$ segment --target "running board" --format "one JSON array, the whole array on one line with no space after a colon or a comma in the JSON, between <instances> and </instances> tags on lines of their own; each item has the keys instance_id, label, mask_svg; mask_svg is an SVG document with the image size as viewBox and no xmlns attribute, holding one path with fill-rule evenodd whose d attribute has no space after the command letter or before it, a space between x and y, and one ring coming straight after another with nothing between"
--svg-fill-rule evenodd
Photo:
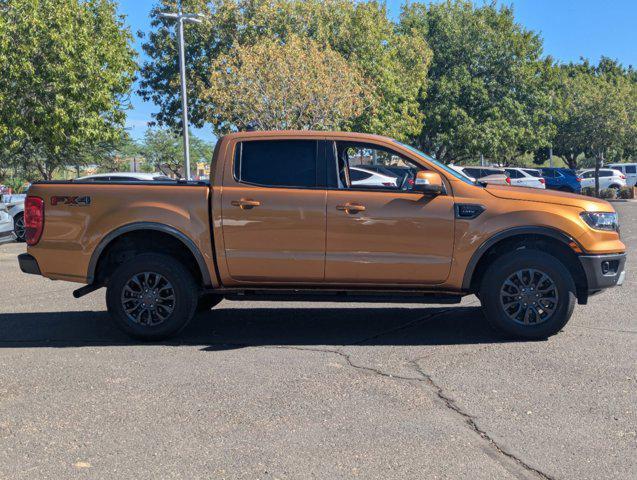
<instances>
[{"instance_id":1,"label":"running board","mask_svg":"<svg viewBox=\"0 0 637 480\"><path fill-rule=\"evenodd\" d=\"M229 289L218 289L208 292L222 295L225 299L243 301L291 301L314 302L356 302L379 303L417 303L440 304L455 304L460 303L462 296L457 294L427 292L415 291L411 292L399 291L363 291L359 290L349 291L323 290L304 290L260 289L241 290Z\"/></svg>"},{"instance_id":2,"label":"running board","mask_svg":"<svg viewBox=\"0 0 637 480\"><path fill-rule=\"evenodd\" d=\"M103 285L102 284L98 284L92 283L94 284L89 284L77 289L73 291L73 297L76 298L80 298L99 289L103 287Z\"/></svg>"}]
</instances>

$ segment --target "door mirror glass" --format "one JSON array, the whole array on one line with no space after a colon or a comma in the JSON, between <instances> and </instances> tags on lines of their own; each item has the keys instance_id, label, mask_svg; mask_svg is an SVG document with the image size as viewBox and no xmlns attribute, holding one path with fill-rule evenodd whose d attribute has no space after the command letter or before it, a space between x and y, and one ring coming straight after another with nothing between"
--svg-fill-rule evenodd
<instances>
[{"instance_id":1,"label":"door mirror glass","mask_svg":"<svg viewBox=\"0 0 637 480\"><path fill-rule=\"evenodd\" d=\"M443 191L443 183L441 175L439 173L431 171L418 171L414 180L413 191L417 191L427 195L440 195Z\"/></svg>"}]
</instances>

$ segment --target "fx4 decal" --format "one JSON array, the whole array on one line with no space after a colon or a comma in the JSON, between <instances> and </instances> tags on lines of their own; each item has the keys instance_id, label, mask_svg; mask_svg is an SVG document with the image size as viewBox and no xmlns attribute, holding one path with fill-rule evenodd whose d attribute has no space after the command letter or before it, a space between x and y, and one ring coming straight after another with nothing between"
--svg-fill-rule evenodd
<instances>
[{"instance_id":1,"label":"fx4 decal","mask_svg":"<svg viewBox=\"0 0 637 480\"><path fill-rule=\"evenodd\" d=\"M51 205L54 206L58 205L81 206L89 206L91 203L91 196L51 196Z\"/></svg>"}]
</instances>

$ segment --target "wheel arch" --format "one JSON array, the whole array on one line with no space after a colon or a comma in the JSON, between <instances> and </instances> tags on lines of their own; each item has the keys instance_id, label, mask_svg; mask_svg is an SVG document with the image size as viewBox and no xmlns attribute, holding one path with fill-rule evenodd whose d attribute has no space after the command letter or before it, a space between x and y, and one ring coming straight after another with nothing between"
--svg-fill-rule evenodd
<instances>
[{"instance_id":1,"label":"wheel arch","mask_svg":"<svg viewBox=\"0 0 637 480\"><path fill-rule=\"evenodd\" d=\"M119 240L130 234L140 234L145 231L158 232L162 235L167 236L180 244L191 257L196 267L195 272L204 286L209 286L212 284L210 274L206 264L204 258L196 244L184 233L173 227L163 224L151 222L137 222L119 227L106 235L100 242L93 252L88 267L87 276L87 280L90 285L97 280L100 273L99 268L108 254L110 249L117 244ZM148 251L155 251L151 247Z\"/></svg>"},{"instance_id":2,"label":"wheel arch","mask_svg":"<svg viewBox=\"0 0 637 480\"><path fill-rule=\"evenodd\" d=\"M478 289L482 276L490 264L502 254L518 248L538 247L558 257L572 274L577 290L578 301L585 304L588 296L588 287L585 273L573 248L582 249L578 242L562 231L550 227L530 226L511 228L498 233L483 243L473 254L467 266L463 279L462 290L469 292L474 292Z\"/></svg>"}]
</instances>

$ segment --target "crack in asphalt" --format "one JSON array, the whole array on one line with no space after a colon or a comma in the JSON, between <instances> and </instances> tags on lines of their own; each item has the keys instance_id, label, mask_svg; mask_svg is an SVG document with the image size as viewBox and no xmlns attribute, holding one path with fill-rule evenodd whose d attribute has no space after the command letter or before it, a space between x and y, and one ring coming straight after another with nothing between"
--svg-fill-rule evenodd
<instances>
[{"instance_id":1,"label":"crack in asphalt","mask_svg":"<svg viewBox=\"0 0 637 480\"><path fill-rule=\"evenodd\" d=\"M461 416L472 430L489 443L489 445L499 453L511 459L525 469L537 475L541 478L548 480L554 480L552 477L538 469L531 466L512 453L506 450L499 444L484 430L478 426L474 417L462 409L451 396L445 393L443 388L436 383L429 374L424 371L418 362L420 359L409 361L413 368L421 375L422 379L434 389L439 399L443 402L446 407Z\"/></svg>"},{"instance_id":2,"label":"crack in asphalt","mask_svg":"<svg viewBox=\"0 0 637 480\"><path fill-rule=\"evenodd\" d=\"M376 368L357 364L353 362L350 355L340 350L320 348L316 348L293 346L263 346L260 348L290 350L320 353L333 354L343 358L349 366L357 370L363 371L387 378L405 381L413 381L425 384L433 390L446 408L452 411L461 417L472 431L479 435L492 448L498 453L512 460L527 471L545 480L554 480L554 478L538 469L533 467L505 449L492 438L487 432L478 426L473 416L466 412L458 406L454 399L445 393L442 387L435 383L431 376L425 372L418 363L419 359L409 361L409 363L420 376L413 377L388 373Z\"/></svg>"},{"instance_id":3,"label":"crack in asphalt","mask_svg":"<svg viewBox=\"0 0 637 480\"><path fill-rule=\"evenodd\" d=\"M303 347L297 346L265 346L261 348L282 349L323 353L336 355L344 359L347 364L356 370L363 371L386 378L407 381L414 381L423 383L433 390L445 407L461 417L470 429L477 434L493 449L498 453L508 458L527 471L545 480L555 480L551 476L532 466L504 448L497 442L483 429L478 426L474 417L462 409L451 396L445 393L444 389L434 381L430 374L426 373L418 363L423 357L418 358L408 361L412 368L418 373L418 377L391 374L380 369L354 363L349 354L337 349ZM432 313L426 316L411 321L397 327L373 335L344 346L359 345L366 342L422 323L444 314L453 309L447 308ZM477 302L471 302L470 305Z\"/></svg>"}]
</instances>

